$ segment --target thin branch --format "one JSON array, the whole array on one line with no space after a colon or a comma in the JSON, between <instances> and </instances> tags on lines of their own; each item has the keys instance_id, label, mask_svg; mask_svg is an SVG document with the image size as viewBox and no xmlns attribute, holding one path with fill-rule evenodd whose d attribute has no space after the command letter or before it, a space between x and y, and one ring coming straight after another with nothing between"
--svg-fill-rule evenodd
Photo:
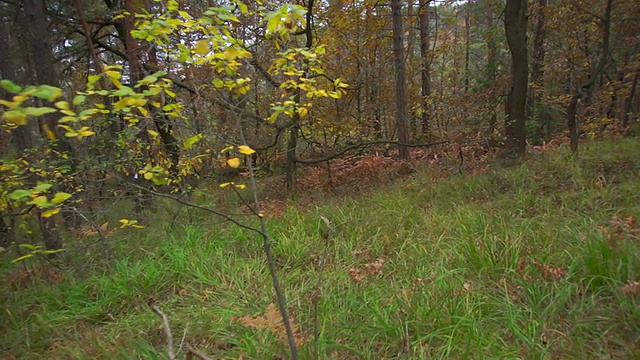
<instances>
[{"instance_id":1,"label":"thin branch","mask_svg":"<svg viewBox=\"0 0 640 360\"><path fill-rule=\"evenodd\" d=\"M190 207L199 209L207 212L212 213L227 220L240 227L257 233L264 237L264 233L261 230L242 223L236 220L227 214L211 208L186 201L179 197L175 196L154 191L130 182L125 180L124 181L127 185L140 190L144 191L148 193L156 196L165 198L170 199L179 203Z\"/></svg>"},{"instance_id":2,"label":"thin branch","mask_svg":"<svg viewBox=\"0 0 640 360\"><path fill-rule=\"evenodd\" d=\"M202 360L214 360L211 358L189 345L187 345L187 350L192 354L198 358Z\"/></svg>"},{"instance_id":3,"label":"thin branch","mask_svg":"<svg viewBox=\"0 0 640 360\"><path fill-rule=\"evenodd\" d=\"M448 140L447 140L437 142L421 144L410 144L402 143L395 141L375 141L353 145L349 146L342 150L336 153L322 158L316 159L296 159L296 162L303 164L314 164L328 161L338 157L352 150L365 148L369 146L376 145L386 144L402 146L414 148L419 147L429 147L447 143L450 141Z\"/></svg>"},{"instance_id":4,"label":"thin branch","mask_svg":"<svg viewBox=\"0 0 640 360\"><path fill-rule=\"evenodd\" d=\"M167 340L168 354L169 360L173 360L177 359L174 351L173 344L173 338L168 320L167 316L155 305L150 305L151 309L162 319L165 333Z\"/></svg>"}]
</instances>

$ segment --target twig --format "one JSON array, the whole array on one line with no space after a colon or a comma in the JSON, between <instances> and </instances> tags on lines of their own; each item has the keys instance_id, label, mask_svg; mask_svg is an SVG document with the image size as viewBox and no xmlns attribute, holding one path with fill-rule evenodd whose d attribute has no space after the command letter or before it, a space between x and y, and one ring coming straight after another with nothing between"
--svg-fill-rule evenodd
<instances>
[{"instance_id":1,"label":"twig","mask_svg":"<svg viewBox=\"0 0 640 360\"><path fill-rule=\"evenodd\" d=\"M229 221L240 227L257 233L261 235L265 235L261 230L242 223L236 220L227 214L219 211L212 208L200 205L184 200L179 197L174 196L154 191L130 182L129 181L125 181L128 185L135 188L149 193L153 195L170 199L175 201L186 206L199 209L207 212L212 213Z\"/></svg>"},{"instance_id":2,"label":"twig","mask_svg":"<svg viewBox=\"0 0 640 360\"><path fill-rule=\"evenodd\" d=\"M335 232L335 228L325 216L320 216L320 217L326 228L324 232L321 229L320 234L324 241L324 247L320 259L317 282L312 294L313 318L314 342L314 359L319 359L319 338L320 334L319 325L319 305L322 294L322 288L324 271L326 266L326 259L328 254L329 242Z\"/></svg>"},{"instance_id":3,"label":"twig","mask_svg":"<svg viewBox=\"0 0 640 360\"><path fill-rule=\"evenodd\" d=\"M410 144L402 143L395 141L375 141L353 145L349 146L342 150L336 153L322 158L316 159L296 159L296 162L303 164L314 164L331 160L340 156L351 150L363 148L374 145L380 145L385 144L402 146L407 147L429 147L442 144L448 143L450 141L446 140L437 142L421 144Z\"/></svg>"},{"instance_id":4,"label":"twig","mask_svg":"<svg viewBox=\"0 0 640 360\"><path fill-rule=\"evenodd\" d=\"M189 345L187 345L187 350L192 354L198 358L202 360L214 360L211 358Z\"/></svg>"},{"instance_id":5,"label":"twig","mask_svg":"<svg viewBox=\"0 0 640 360\"><path fill-rule=\"evenodd\" d=\"M102 246L104 256L106 261L108 265L110 261L110 251L108 242L106 241L106 237L104 233L100 227L93 223L83 214L75 207L69 207L69 211L70 210L82 218L91 225L92 228L97 232L99 236L99 240L96 242L100 242Z\"/></svg>"},{"instance_id":6,"label":"twig","mask_svg":"<svg viewBox=\"0 0 640 360\"><path fill-rule=\"evenodd\" d=\"M167 316L155 305L150 305L151 309L162 319L163 323L164 329L167 339L168 354L169 360L176 360L176 356L174 352L173 343L173 338L168 320Z\"/></svg>"}]
</instances>

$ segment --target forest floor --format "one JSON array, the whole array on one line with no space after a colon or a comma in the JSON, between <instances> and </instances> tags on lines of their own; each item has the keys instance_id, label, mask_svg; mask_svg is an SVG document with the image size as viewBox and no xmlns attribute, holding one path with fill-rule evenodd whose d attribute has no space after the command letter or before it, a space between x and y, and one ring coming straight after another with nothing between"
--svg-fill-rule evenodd
<instances>
[{"instance_id":1,"label":"forest floor","mask_svg":"<svg viewBox=\"0 0 640 360\"><path fill-rule=\"evenodd\" d=\"M298 188L300 195L295 201L283 200L278 179L264 186L267 220L302 359L625 359L640 358L640 178L640 142L639 138L585 143L576 159L563 147L550 150L536 148L523 163L507 165L478 156L459 165L454 150L446 161L427 151L414 153L422 165L397 164L389 158L376 155L333 162L331 178L323 167L307 168ZM126 217L127 207L117 203L107 210L110 223L102 226L110 247L108 262L93 230L79 231L55 266L37 258L10 265L13 254L0 254L0 359L166 359L168 345L162 321L150 308L149 303L166 313L179 359L185 358L190 346L214 359L287 359L288 352L260 240L255 234L194 209L180 208L162 200L147 217L145 229L118 229L118 218ZM195 196L202 205L242 209L232 197L220 193Z\"/></svg>"}]
</instances>

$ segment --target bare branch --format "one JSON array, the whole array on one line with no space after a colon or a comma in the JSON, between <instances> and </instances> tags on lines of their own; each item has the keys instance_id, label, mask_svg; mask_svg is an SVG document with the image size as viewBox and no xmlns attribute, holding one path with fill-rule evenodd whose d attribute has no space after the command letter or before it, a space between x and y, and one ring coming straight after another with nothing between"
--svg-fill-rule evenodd
<instances>
[{"instance_id":1,"label":"bare branch","mask_svg":"<svg viewBox=\"0 0 640 360\"><path fill-rule=\"evenodd\" d=\"M212 213L229 221L240 227L257 233L264 237L265 235L261 230L250 226L240 222L236 220L227 214L217 210L204 206L193 203L182 199L182 198L175 196L154 191L130 182L128 181L124 181L127 185L132 187L149 193L153 195L165 198L170 199L179 203L190 207L199 209L207 212Z\"/></svg>"},{"instance_id":2,"label":"bare branch","mask_svg":"<svg viewBox=\"0 0 640 360\"><path fill-rule=\"evenodd\" d=\"M167 316L155 305L150 305L153 311L162 319L165 333L167 340L168 354L169 360L176 360L177 358L174 351L173 344L173 338L168 320Z\"/></svg>"},{"instance_id":3,"label":"bare branch","mask_svg":"<svg viewBox=\"0 0 640 360\"><path fill-rule=\"evenodd\" d=\"M189 345L187 345L187 350L192 354L198 358L202 360L214 360L201 352L197 350Z\"/></svg>"},{"instance_id":4,"label":"bare branch","mask_svg":"<svg viewBox=\"0 0 640 360\"><path fill-rule=\"evenodd\" d=\"M402 143L395 141L375 141L364 143L362 143L346 147L346 148L336 153L322 158L316 159L296 159L296 162L303 164L314 164L328 161L338 157L352 150L359 149L363 149L369 146L375 145L386 144L402 146L414 148L419 147L429 147L437 145L444 144L449 142L449 140L444 140L446 141L441 141L432 143L418 144L408 144Z\"/></svg>"}]
</instances>

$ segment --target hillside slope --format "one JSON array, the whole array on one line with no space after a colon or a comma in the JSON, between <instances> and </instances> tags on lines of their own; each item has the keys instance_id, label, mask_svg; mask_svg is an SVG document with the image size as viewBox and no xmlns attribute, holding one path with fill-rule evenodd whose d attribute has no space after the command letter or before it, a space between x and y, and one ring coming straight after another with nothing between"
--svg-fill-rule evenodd
<instances>
[{"instance_id":1,"label":"hillside slope","mask_svg":"<svg viewBox=\"0 0 640 360\"><path fill-rule=\"evenodd\" d=\"M311 210L289 206L280 217L268 219L283 285L295 320L302 358L364 359L599 358L640 358L640 223L640 140L588 143L576 160L563 150L533 155L521 165L504 168L497 166L475 176L455 175L434 184L429 169L420 169L410 177L384 188L348 198L330 199ZM99 258L99 249L68 255L60 270L38 261L23 265L6 265L12 258L3 257L0 323L0 351L5 359L166 359L166 339L161 321L147 306L155 303L169 318L176 350L185 338L179 359L186 353L186 343L217 359L283 359L287 356L270 281L260 242L253 234L193 210L185 210L176 221L160 210L148 228L117 233L110 238L113 262L110 267L88 260Z\"/></svg>"}]
</instances>

